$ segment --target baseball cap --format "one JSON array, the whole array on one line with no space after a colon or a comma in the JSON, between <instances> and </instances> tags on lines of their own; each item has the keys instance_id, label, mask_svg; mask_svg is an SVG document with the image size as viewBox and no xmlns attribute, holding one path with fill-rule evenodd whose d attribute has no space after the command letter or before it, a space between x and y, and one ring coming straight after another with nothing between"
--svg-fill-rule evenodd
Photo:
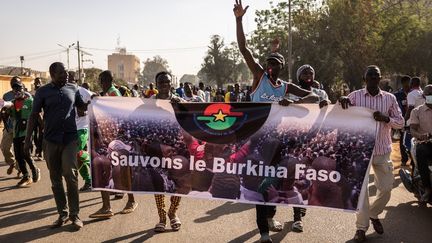
<instances>
[{"instance_id":1,"label":"baseball cap","mask_svg":"<svg viewBox=\"0 0 432 243\"><path fill-rule=\"evenodd\" d=\"M268 56L266 60L268 61L269 60L275 60L284 66L285 64L285 60L283 56L279 53L277 52L273 52L275 53L272 53Z\"/></svg>"},{"instance_id":2,"label":"baseball cap","mask_svg":"<svg viewBox=\"0 0 432 243\"><path fill-rule=\"evenodd\" d=\"M114 151L125 150L129 151L131 150L131 146L127 145L126 144L119 140L113 140L113 141L109 143L108 148L109 150Z\"/></svg>"}]
</instances>

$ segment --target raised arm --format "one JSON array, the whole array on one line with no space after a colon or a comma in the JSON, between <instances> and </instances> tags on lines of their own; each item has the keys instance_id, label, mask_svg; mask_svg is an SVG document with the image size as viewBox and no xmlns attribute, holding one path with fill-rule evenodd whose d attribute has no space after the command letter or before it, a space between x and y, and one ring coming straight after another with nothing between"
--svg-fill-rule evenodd
<instances>
[{"instance_id":1,"label":"raised arm","mask_svg":"<svg viewBox=\"0 0 432 243\"><path fill-rule=\"evenodd\" d=\"M260 64L256 62L252 55L251 51L247 48L246 44L246 40L243 28L242 19L247 10L250 6L243 8L241 0L236 0L233 11L236 18L236 28L237 40L239 49L245 60L248 67L253 74L253 79L252 90L253 92L256 88L260 79L264 72L264 70Z\"/></svg>"}]
</instances>

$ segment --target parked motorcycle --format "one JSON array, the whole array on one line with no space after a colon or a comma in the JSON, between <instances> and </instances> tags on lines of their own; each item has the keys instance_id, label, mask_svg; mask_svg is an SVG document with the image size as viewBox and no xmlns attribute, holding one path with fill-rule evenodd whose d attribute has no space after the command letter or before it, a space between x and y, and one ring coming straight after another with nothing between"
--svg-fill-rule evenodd
<instances>
[{"instance_id":1,"label":"parked motorcycle","mask_svg":"<svg viewBox=\"0 0 432 243\"><path fill-rule=\"evenodd\" d=\"M408 191L413 193L418 200L422 204L426 203L420 201L421 198L425 192L425 191L418 169L418 163L416 157L416 147L419 142L414 139L413 137L412 142L411 153L411 157L415 165L413 171L404 168L400 168L399 175L404 186ZM429 166L428 166L430 178L432 181L432 157L429 161ZM432 205L432 195L429 199L428 203ZM432 139L428 140L421 143L432 142Z\"/></svg>"}]
</instances>

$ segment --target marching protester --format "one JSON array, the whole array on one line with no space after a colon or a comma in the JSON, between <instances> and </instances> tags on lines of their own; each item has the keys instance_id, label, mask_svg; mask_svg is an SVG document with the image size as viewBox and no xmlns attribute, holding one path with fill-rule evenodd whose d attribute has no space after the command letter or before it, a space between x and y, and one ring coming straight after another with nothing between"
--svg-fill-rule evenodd
<instances>
[{"instance_id":1,"label":"marching protester","mask_svg":"<svg viewBox=\"0 0 432 243\"><path fill-rule=\"evenodd\" d=\"M401 108L402 116L404 117L406 116L406 112L408 108L407 100L407 96L410 91L410 83L411 77L406 75L405 75L401 77L401 81L400 81L402 86L400 90L399 90L395 93L394 94L397 100L400 110ZM400 136L399 145L401 157L401 161L402 165L406 165L407 162L409 158L406 148L404 144L404 131L400 129Z\"/></svg>"},{"instance_id":2,"label":"marching protester","mask_svg":"<svg viewBox=\"0 0 432 243\"><path fill-rule=\"evenodd\" d=\"M120 92L113 84L114 79L111 71L107 70L100 73L99 78L100 85L102 89L102 94L106 96L122 96ZM97 211L89 216L91 218L109 218L115 215L112 211L110 201L110 192L106 191L101 191L102 203L102 208ZM128 201L124 208L121 212L123 214L132 213L136 208L138 204L135 200L133 194L128 193ZM123 194L117 195L116 194L116 198L122 198Z\"/></svg>"},{"instance_id":3,"label":"marching protester","mask_svg":"<svg viewBox=\"0 0 432 243\"><path fill-rule=\"evenodd\" d=\"M285 63L284 57L278 53L272 53L267 57L265 69L254 59L250 50L246 46L246 40L243 28L242 19L249 6L243 8L241 0L236 0L233 11L236 18L237 40L239 47L248 67L253 74L252 94L252 102L277 102L281 105L286 106L294 102L283 97L290 93L299 97L298 103L311 102L316 102L319 98L311 92L303 89L294 84L283 81L279 79L279 75ZM272 242L269 234L269 230L278 231L282 231L282 224L272 218L277 210L275 206L256 205L257 215L257 224L261 235L260 242ZM305 210L298 208L294 208L294 222L292 226L294 231L303 232L303 225L301 219L305 214ZM264 218L265 214L268 216Z\"/></svg>"},{"instance_id":4,"label":"marching protester","mask_svg":"<svg viewBox=\"0 0 432 243\"><path fill-rule=\"evenodd\" d=\"M149 98L154 95L157 94L158 94L159 91L158 90L154 88L154 84L152 83L149 84L149 90L148 88L145 92L145 98Z\"/></svg>"},{"instance_id":5,"label":"marching protester","mask_svg":"<svg viewBox=\"0 0 432 243\"><path fill-rule=\"evenodd\" d=\"M40 179L40 169L35 166L34 162L29 153L25 153L24 149L24 145L25 137L27 133L27 123L32 111L33 101L32 95L24 91L24 87L20 79L18 77L14 78L13 77L12 88L15 95L14 99L9 103L5 107L9 108L10 114L13 119L13 144L14 152L19 168L23 175L22 179L18 182L17 186L20 187L26 186L34 182L38 182ZM30 177L26 164L28 165L32 173Z\"/></svg>"},{"instance_id":6,"label":"marching protester","mask_svg":"<svg viewBox=\"0 0 432 243\"><path fill-rule=\"evenodd\" d=\"M90 156L87 150L87 144L89 137L89 124L87 112L86 110L76 109L76 117L77 135L78 133L77 140L78 144L77 155L79 172L85 183L78 191L91 191L91 184L90 161ZM78 85L78 91L84 103L90 103L93 93L86 89ZM77 86L75 78L75 72L69 70L68 75L68 82Z\"/></svg>"},{"instance_id":7,"label":"marching protester","mask_svg":"<svg viewBox=\"0 0 432 243\"><path fill-rule=\"evenodd\" d=\"M430 174L428 166L429 166L432 159L432 85L427 85L424 90L423 95L425 99L425 103L413 109L409 120L411 131L412 136L417 139L416 152L416 157L418 164L418 168L419 172L425 191L421 196L420 200L423 202L428 202L431 197L432 191Z\"/></svg>"},{"instance_id":8,"label":"marching protester","mask_svg":"<svg viewBox=\"0 0 432 243\"><path fill-rule=\"evenodd\" d=\"M43 123L41 118L40 120L38 120L36 125L35 126L33 134L33 141L36 148L35 149L35 160L38 161L42 160L42 153L43 133ZM35 78L34 83L34 90L32 94L34 98L35 93L42 85L42 83L41 78Z\"/></svg>"},{"instance_id":9,"label":"marching protester","mask_svg":"<svg viewBox=\"0 0 432 243\"><path fill-rule=\"evenodd\" d=\"M377 189L377 198L370 206L369 201L369 193L366 187L363 203L357 216L356 224L357 230L353 239L357 242L363 242L367 239L365 234L369 226L369 221L371 221L374 229L378 234L384 234L384 229L378 216L384 209L390 199L394 181L392 160L390 158L392 140L391 137L391 129L401 129L404 125L404 119L397 103L395 96L379 88L379 84L381 79L381 72L378 66L373 65L367 67L364 76L366 87L351 93L346 97L341 97L340 101L342 108L346 109L350 106L354 106L365 107L374 110L373 119L379 123L375 144L374 153L372 159L372 165L374 172L374 183Z\"/></svg>"},{"instance_id":10,"label":"marching protester","mask_svg":"<svg viewBox=\"0 0 432 243\"><path fill-rule=\"evenodd\" d=\"M171 204L167 213L165 203L165 194L154 194L155 199L160 222L155 225L154 230L156 232L165 232L166 228L166 217L168 217L170 221L170 225L172 230L176 231L180 230L182 224L176 213L180 205L181 197L177 196L171 196L170 199ZM170 100L174 102L182 101L182 99L176 96L171 93L171 83L172 77L169 73L165 72L161 72L156 75L156 87L159 92L150 98L159 99ZM188 84L185 85L188 87Z\"/></svg>"},{"instance_id":11,"label":"marching protester","mask_svg":"<svg viewBox=\"0 0 432 243\"><path fill-rule=\"evenodd\" d=\"M15 167L18 171L18 178L20 173L20 172L15 163L14 155L12 151L13 137L13 121L10 116L9 109L4 106L1 110L1 117L4 124L0 146L2 152L6 163L10 167L6 170L8 175L12 174ZM7 102L11 101L15 98L15 94L11 86L19 80L19 76L14 76L10 81L11 90L7 92L3 95L3 100Z\"/></svg>"},{"instance_id":12,"label":"marching protester","mask_svg":"<svg viewBox=\"0 0 432 243\"><path fill-rule=\"evenodd\" d=\"M51 183L59 217L52 225L52 227L60 227L70 219L77 230L84 226L78 215L79 211L78 174L78 169L76 157L77 132L75 120L75 107L86 110L88 104L83 102L76 86L67 83L68 75L63 64L59 62L52 63L49 69L52 81L38 89L35 95L32 112L29 118L24 148L25 153L30 154L31 140L32 134L36 120L42 110L44 111L44 153L50 175ZM67 188L67 202L63 184L62 177L65 177Z\"/></svg>"},{"instance_id":13,"label":"marching protester","mask_svg":"<svg viewBox=\"0 0 432 243\"><path fill-rule=\"evenodd\" d=\"M191 83L187 82L184 85L184 95L183 99L188 102L204 102L203 98L200 96L194 95L192 89L193 85Z\"/></svg>"},{"instance_id":14,"label":"marching protester","mask_svg":"<svg viewBox=\"0 0 432 243\"><path fill-rule=\"evenodd\" d=\"M305 64L300 67L297 71L297 79L301 88L306 90L311 91L319 97L319 107L321 108L330 104L331 104L327 94L324 90L320 89L319 87L319 82L317 85L315 83L316 81L314 80L315 76L315 71L313 67L307 64ZM318 87L313 87L314 85L318 86Z\"/></svg>"}]
</instances>

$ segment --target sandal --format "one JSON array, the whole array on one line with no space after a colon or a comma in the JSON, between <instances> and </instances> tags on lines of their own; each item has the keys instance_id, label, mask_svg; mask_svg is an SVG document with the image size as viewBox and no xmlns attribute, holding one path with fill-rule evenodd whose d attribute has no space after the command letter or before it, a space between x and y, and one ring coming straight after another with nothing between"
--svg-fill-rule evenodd
<instances>
[{"instance_id":1,"label":"sandal","mask_svg":"<svg viewBox=\"0 0 432 243\"><path fill-rule=\"evenodd\" d=\"M180 230L182 224L179 218L177 217L170 219L170 225L173 231L177 231Z\"/></svg>"},{"instance_id":2,"label":"sandal","mask_svg":"<svg viewBox=\"0 0 432 243\"><path fill-rule=\"evenodd\" d=\"M278 232L282 231L283 227L283 225L278 221L272 218L269 218L268 221L269 230L274 232Z\"/></svg>"},{"instance_id":3,"label":"sandal","mask_svg":"<svg viewBox=\"0 0 432 243\"><path fill-rule=\"evenodd\" d=\"M126 206L125 207L120 213L123 214L128 214L133 212L136 208L138 204L137 202L127 202Z\"/></svg>"},{"instance_id":4,"label":"sandal","mask_svg":"<svg viewBox=\"0 0 432 243\"><path fill-rule=\"evenodd\" d=\"M111 210L112 209L104 209L102 208L100 209L96 212L88 216L91 218L97 218L104 219L109 218L115 215L114 214Z\"/></svg>"},{"instance_id":5,"label":"sandal","mask_svg":"<svg viewBox=\"0 0 432 243\"><path fill-rule=\"evenodd\" d=\"M291 227L294 232L303 232L303 225L302 221L295 221L292 225Z\"/></svg>"},{"instance_id":6,"label":"sandal","mask_svg":"<svg viewBox=\"0 0 432 243\"><path fill-rule=\"evenodd\" d=\"M154 228L154 231L159 233L164 232L165 232L166 228L166 224L161 222L157 224L156 224Z\"/></svg>"}]
</instances>

